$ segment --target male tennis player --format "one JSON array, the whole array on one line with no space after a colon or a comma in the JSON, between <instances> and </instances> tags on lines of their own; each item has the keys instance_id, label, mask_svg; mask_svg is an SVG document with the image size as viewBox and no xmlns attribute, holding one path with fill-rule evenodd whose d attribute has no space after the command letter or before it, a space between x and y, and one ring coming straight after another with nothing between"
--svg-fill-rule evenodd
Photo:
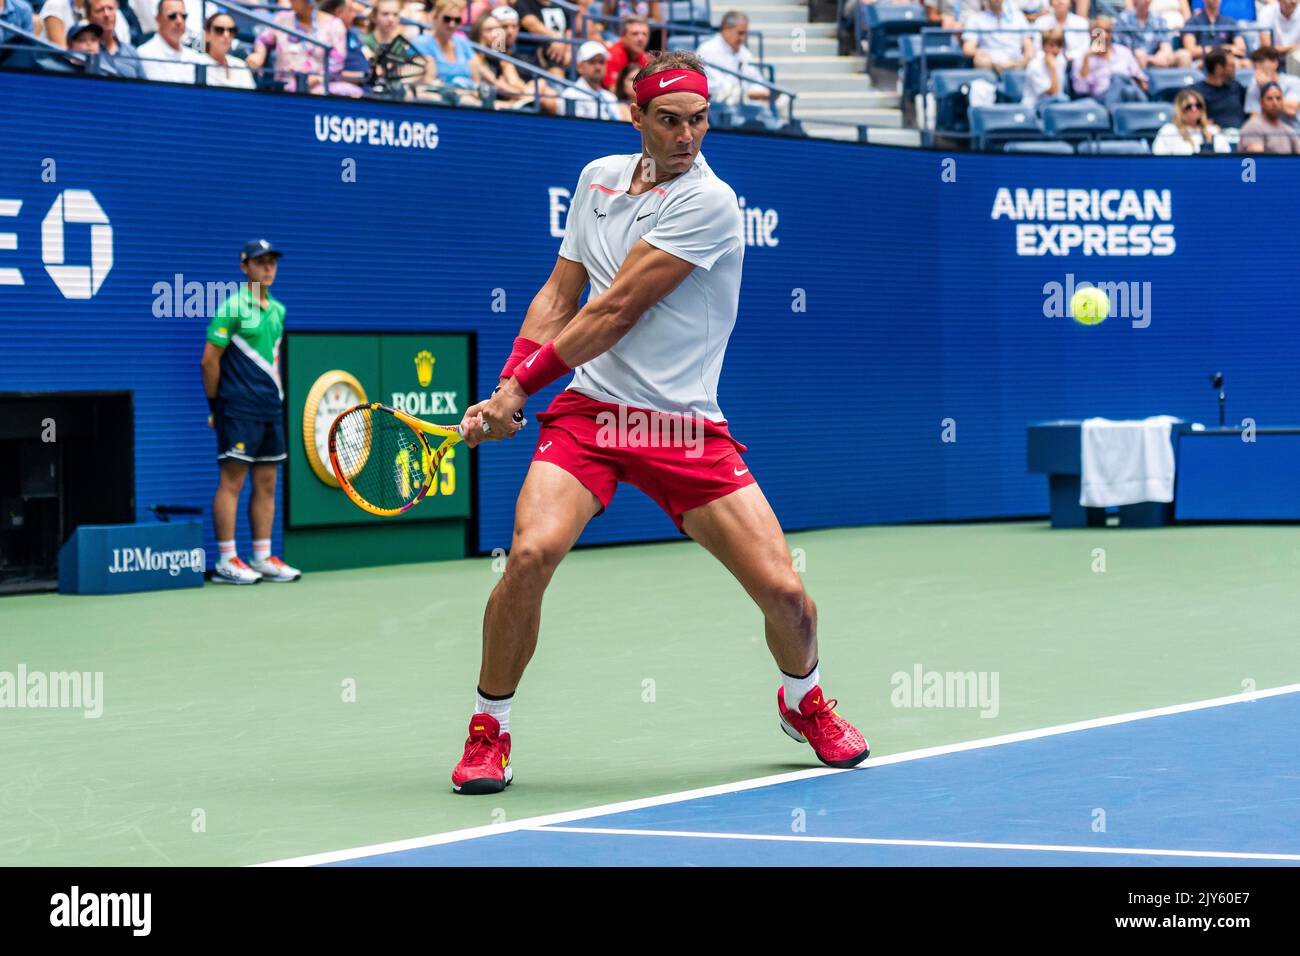
<instances>
[{"instance_id":1,"label":"male tennis player","mask_svg":"<svg viewBox=\"0 0 1300 956\"><path fill-rule=\"evenodd\" d=\"M619 480L633 484L655 500L681 529L722 561L764 613L767 644L783 675L777 698L781 726L792 738L810 743L818 759L832 767L854 767L869 755L865 738L839 715L819 685L816 610L793 566L781 527L740 453L746 449L730 435L716 400L724 350L736 319L744 246L741 216L734 191L714 174L699 151L708 126L708 94L703 62L692 53L668 51L637 73L632 122L641 135L641 153L600 158L583 169L568 211L566 231L552 274L532 302L493 397L468 409L463 422L471 444L513 436L518 429L512 417L532 394L573 371L573 380L542 415L535 455L517 501L514 535L506 572L488 600L477 698L464 753L451 778L457 793L497 793L511 782L509 716L513 695L536 645L543 592L556 568L590 520L610 503ZM704 447L638 447L642 442L609 442L607 424L622 406L624 416L677 415L685 426L702 425ZM589 281L593 289L585 307L579 301Z\"/></svg>"},{"instance_id":2,"label":"male tennis player","mask_svg":"<svg viewBox=\"0 0 1300 956\"><path fill-rule=\"evenodd\" d=\"M287 457L283 420L283 394L278 357L284 326L285 307L268 292L277 275L280 254L267 239L249 241L240 252L240 267L248 280L219 306L208 327L204 352L201 360L203 385L210 409L209 425L217 431L219 481L213 502L213 518L219 553L211 581L239 585L298 581L302 573L270 553L278 466ZM254 478L249 503L249 517L252 533L252 562L246 564L236 553L235 528L239 497L250 466Z\"/></svg>"}]
</instances>

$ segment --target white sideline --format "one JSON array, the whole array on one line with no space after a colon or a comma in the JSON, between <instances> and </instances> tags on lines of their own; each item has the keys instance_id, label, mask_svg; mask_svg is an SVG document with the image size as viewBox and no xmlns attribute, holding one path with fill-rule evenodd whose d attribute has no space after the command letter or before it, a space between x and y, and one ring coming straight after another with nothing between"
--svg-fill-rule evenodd
<instances>
[{"instance_id":1,"label":"white sideline","mask_svg":"<svg viewBox=\"0 0 1300 956\"><path fill-rule=\"evenodd\" d=\"M589 834L596 835L673 837L754 841L917 847L926 847L1126 855L1281 861L1300 861L1300 854L1187 850L1044 844L1026 844L929 840L754 834L715 832L549 826L527 827L528 832Z\"/></svg>"},{"instance_id":2,"label":"white sideline","mask_svg":"<svg viewBox=\"0 0 1300 956\"><path fill-rule=\"evenodd\" d=\"M850 770L814 768L594 807L560 812L496 824L450 831L407 839L264 862L253 866L313 866L500 835L505 833L579 821L610 814L642 809L839 773L852 773L888 765L1131 722L1229 705L1300 692L1300 682L1264 690L1086 720L970 741L925 748L869 759L861 767Z\"/></svg>"}]
</instances>

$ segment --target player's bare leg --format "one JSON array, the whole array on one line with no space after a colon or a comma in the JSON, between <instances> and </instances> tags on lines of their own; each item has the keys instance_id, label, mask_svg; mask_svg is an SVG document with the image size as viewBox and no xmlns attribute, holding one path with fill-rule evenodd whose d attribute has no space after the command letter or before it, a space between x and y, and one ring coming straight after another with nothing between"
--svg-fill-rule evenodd
<instances>
[{"instance_id":1,"label":"player's bare leg","mask_svg":"<svg viewBox=\"0 0 1300 956\"><path fill-rule=\"evenodd\" d=\"M509 715L513 694L536 648L543 595L556 569L592 517L600 510L600 501L568 471L547 462L534 461L517 500L514 535L506 569L489 598L484 614L482 659L475 706L463 755L452 775L453 789L462 794L500 793L514 777L509 762L511 745Z\"/></svg>"},{"instance_id":2,"label":"player's bare leg","mask_svg":"<svg viewBox=\"0 0 1300 956\"><path fill-rule=\"evenodd\" d=\"M778 692L778 706L784 731L796 739L810 743L821 762L838 767L855 766L867 757L870 748L860 733L834 711L835 703L822 693L818 670L817 611L794 567L780 524L758 485L753 484L683 514L683 529L725 565L763 612L767 644L783 675L783 686Z\"/></svg>"},{"instance_id":3,"label":"player's bare leg","mask_svg":"<svg viewBox=\"0 0 1300 956\"><path fill-rule=\"evenodd\" d=\"M683 517L683 525L687 533L721 561L736 578L764 614L767 644L779 668L786 674L806 674L817 663L816 608L796 571L779 522L758 485L753 484L687 512Z\"/></svg>"},{"instance_id":4,"label":"player's bare leg","mask_svg":"<svg viewBox=\"0 0 1300 956\"><path fill-rule=\"evenodd\" d=\"M600 509L600 501L570 473L552 464L540 461L532 463L517 501L513 539L505 571L488 600L483 623L483 652L478 688L494 697L513 694L536 647L543 594L561 560L568 553L589 521Z\"/></svg>"}]
</instances>

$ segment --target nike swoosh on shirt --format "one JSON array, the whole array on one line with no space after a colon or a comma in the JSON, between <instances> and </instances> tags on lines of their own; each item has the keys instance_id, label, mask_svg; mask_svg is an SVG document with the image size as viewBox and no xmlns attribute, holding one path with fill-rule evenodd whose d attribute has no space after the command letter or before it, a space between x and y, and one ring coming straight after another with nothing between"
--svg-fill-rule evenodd
<instances>
[{"instance_id":1,"label":"nike swoosh on shirt","mask_svg":"<svg viewBox=\"0 0 1300 956\"><path fill-rule=\"evenodd\" d=\"M652 210L652 212L644 214L640 216L636 217L636 221L639 221L651 215L655 214Z\"/></svg>"},{"instance_id":2,"label":"nike swoosh on shirt","mask_svg":"<svg viewBox=\"0 0 1300 956\"><path fill-rule=\"evenodd\" d=\"M733 468L733 474L737 477L741 476L749 472L748 468L741 470L737 470Z\"/></svg>"},{"instance_id":3,"label":"nike swoosh on shirt","mask_svg":"<svg viewBox=\"0 0 1300 956\"><path fill-rule=\"evenodd\" d=\"M659 88L664 88L687 77L683 76L677 76L670 80L662 79L659 84Z\"/></svg>"}]
</instances>

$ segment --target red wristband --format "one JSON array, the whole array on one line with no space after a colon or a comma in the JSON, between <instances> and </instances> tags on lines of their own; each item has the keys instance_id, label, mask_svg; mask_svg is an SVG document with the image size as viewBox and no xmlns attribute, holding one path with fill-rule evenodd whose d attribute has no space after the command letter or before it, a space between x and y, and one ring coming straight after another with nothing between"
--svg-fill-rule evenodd
<instances>
[{"instance_id":1,"label":"red wristband","mask_svg":"<svg viewBox=\"0 0 1300 956\"><path fill-rule=\"evenodd\" d=\"M552 341L547 343L518 365L514 372L514 378L529 396L534 394L572 370L559 356Z\"/></svg>"},{"instance_id":2,"label":"red wristband","mask_svg":"<svg viewBox=\"0 0 1300 956\"><path fill-rule=\"evenodd\" d=\"M512 351L500 374L500 379L508 379L512 377L515 369L519 362L526 358L541 348L542 344L521 336L517 336L514 342Z\"/></svg>"}]
</instances>

